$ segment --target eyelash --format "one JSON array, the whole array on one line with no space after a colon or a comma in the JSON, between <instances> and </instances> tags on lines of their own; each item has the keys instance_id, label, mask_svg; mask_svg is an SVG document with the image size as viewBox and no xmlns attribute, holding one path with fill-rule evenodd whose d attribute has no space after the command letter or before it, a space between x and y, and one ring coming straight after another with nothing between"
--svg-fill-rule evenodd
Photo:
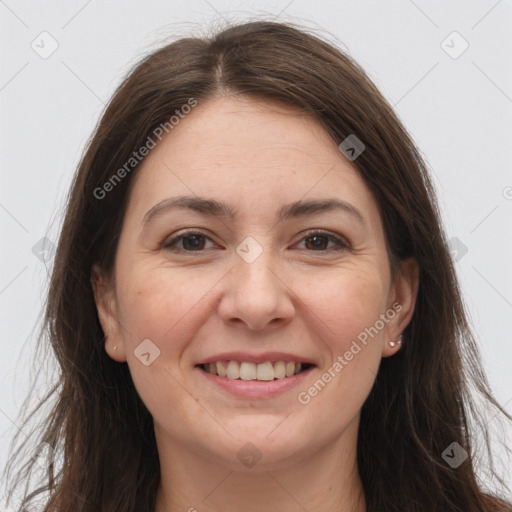
<instances>
[{"instance_id":1,"label":"eyelash","mask_svg":"<svg viewBox=\"0 0 512 512\"><path fill-rule=\"evenodd\" d=\"M321 230L315 230L307 233L299 242L301 242L309 238L319 235L327 237L330 241L334 241L338 247L329 249L314 251L316 250L308 250L308 252L324 252L324 253L333 251L350 250L349 245L341 238L329 232ZM162 248L163 248L172 252L181 253L203 253L206 249L198 251L193 251L182 249L178 249L175 247L178 241L193 235L198 235L207 239L211 240L211 238L200 232L192 230L189 230L178 235L163 243Z\"/></svg>"}]
</instances>

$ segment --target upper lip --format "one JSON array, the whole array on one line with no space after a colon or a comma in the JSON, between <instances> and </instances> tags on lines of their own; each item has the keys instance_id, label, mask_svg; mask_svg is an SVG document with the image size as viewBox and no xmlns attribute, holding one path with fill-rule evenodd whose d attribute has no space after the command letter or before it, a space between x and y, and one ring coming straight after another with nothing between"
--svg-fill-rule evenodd
<instances>
[{"instance_id":1,"label":"upper lip","mask_svg":"<svg viewBox=\"0 0 512 512\"><path fill-rule=\"evenodd\" d=\"M256 364L263 363L270 361L284 361L288 362L291 361L301 363L314 364L310 359L284 352L266 352L258 354L238 351L239 352L226 352L207 357L198 362L197 365L212 363L227 360L233 360L243 362L251 362Z\"/></svg>"}]
</instances>

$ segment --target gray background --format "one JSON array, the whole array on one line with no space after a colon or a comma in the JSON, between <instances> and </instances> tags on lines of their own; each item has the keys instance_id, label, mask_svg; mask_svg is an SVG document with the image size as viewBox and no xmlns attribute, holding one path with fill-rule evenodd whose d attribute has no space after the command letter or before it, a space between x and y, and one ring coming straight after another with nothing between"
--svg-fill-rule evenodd
<instances>
[{"instance_id":1,"label":"gray background","mask_svg":"<svg viewBox=\"0 0 512 512\"><path fill-rule=\"evenodd\" d=\"M129 1L49 1L45 2L0 0L0 110L1 149L0 224L2 239L0 255L0 323L1 327L0 390L0 470L5 464L8 444L16 428L18 412L30 382L35 344L33 332L41 307L49 262L43 262L44 248L51 259L51 243L56 241L66 192L82 151L104 105L123 76L142 55L171 39L208 25L257 17L294 21L331 32L344 47L362 65L393 106L422 151L433 174L448 238L453 239L454 258L468 311L492 388L500 402L512 413L511 363L512 359L512 248L511 229L512 207L511 136L512 102L512 1L369 1L299 0L244 2L223 0ZM38 388L39 396L44 390L44 378ZM41 247L43 236L51 242Z\"/></svg>"}]
</instances>

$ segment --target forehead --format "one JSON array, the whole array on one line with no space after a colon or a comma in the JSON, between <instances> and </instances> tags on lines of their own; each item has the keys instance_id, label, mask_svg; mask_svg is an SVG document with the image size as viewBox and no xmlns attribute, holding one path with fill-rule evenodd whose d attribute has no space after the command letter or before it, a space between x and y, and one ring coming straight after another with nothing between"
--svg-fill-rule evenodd
<instances>
[{"instance_id":1,"label":"forehead","mask_svg":"<svg viewBox=\"0 0 512 512\"><path fill-rule=\"evenodd\" d=\"M242 214L245 209L252 212L277 209L278 204L290 203L300 199L339 196L353 203L368 216L378 215L372 196L352 163L341 154L336 144L322 126L310 117L301 114L298 110L281 103L246 97L232 97L213 98L199 104L175 126L148 155L137 172L130 200L131 205L140 209L147 208L172 195L194 195L212 197L240 207Z\"/></svg>"},{"instance_id":2,"label":"forehead","mask_svg":"<svg viewBox=\"0 0 512 512\"><path fill-rule=\"evenodd\" d=\"M246 159L250 156L255 158L254 163L258 164L265 161L278 162L283 160L284 156L293 157L298 153L309 160L331 160L333 155L339 156L336 144L322 127L309 116L302 113L296 108L274 101L268 101L245 96L229 96L210 99L196 107L167 137L168 148L179 146L186 150L193 150L198 159L207 157L208 161L215 162L221 159ZM215 148L214 154L210 151Z\"/></svg>"}]
</instances>

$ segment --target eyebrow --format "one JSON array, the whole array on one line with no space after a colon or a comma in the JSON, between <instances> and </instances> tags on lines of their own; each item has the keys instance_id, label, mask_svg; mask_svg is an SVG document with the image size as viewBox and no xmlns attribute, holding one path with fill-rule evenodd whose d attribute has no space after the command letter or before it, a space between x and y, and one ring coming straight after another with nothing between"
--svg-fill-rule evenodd
<instances>
[{"instance_id":1,"label":"eyebrow","mask_svg":"<svg viewBox=\"0 0 512 512\"><path fill-rule=\"evenodd\" d=\"M203 214L218 217L226 217L233 219L237 216L238 210L224 203L211 199L195 196L180 196L166 199L165 199L153 206L145 215L142 221L143 226L147 224L160 214L174 207L183 207L188 208ZM346 201L339 199L329 198L331 199L324 199L303 201L301 200L288 204L282 207L278 214L278 220L284 220L323 212L334 211L342 211L347 213L362 224L365 225L365 220L363 214L355 207Z\"/></svg>"}]
</instances>

